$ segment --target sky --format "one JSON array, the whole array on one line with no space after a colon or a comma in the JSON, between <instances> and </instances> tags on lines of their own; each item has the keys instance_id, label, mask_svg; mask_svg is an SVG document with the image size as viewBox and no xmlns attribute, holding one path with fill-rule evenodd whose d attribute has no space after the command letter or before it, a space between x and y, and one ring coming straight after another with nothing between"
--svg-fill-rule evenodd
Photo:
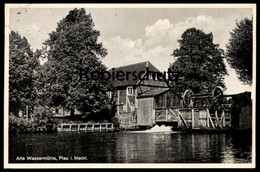
<instances>
[{"instance_id":1,"label":"sky","mask_svg":"<svg viewBox=\"0 0 260 172\"><path fill-rule=\"evenodd\" d=\"M117 7L101 8L97 6L93 7L85 6L86 12L91 14L95 25L95 29L99 30L101 34L98 41L103 43L104 48L108 50L108 55L102 60L105 65L110 68L130 64L146 61L149 61L161 71L167 71L168 65L176 60L172 55L173 50L179 47L178 40L186 29L193 27L201 29L206 33L213 32L213 42L218 45L224 50L226 50L226 45L230 36L230 32L236 27L236 21L246 18L250 18L254 15L252 8L239 7L228 8L224 6L215 8L202 8L178 7L171 5L161 8L155 6L149 7L134 7L130 5L127 7ZM54 8L50 6L44 8L40 6L28 6L10 8L9 13L9 21L8 26L9 30L13 30L26 37L33 50L40 49L44 41L48 39L48 34L55 30L59 21L66 16L73 7L64 7L59 6ZM230 68L227 62L225 62L229 74L225 79L225 83L227 88L224 93L227 94L233 94L252 90L250 86L244 85L238 80L234 69ZM80 8L79 4L77 7Z\"/></svg>"}]
</instances>

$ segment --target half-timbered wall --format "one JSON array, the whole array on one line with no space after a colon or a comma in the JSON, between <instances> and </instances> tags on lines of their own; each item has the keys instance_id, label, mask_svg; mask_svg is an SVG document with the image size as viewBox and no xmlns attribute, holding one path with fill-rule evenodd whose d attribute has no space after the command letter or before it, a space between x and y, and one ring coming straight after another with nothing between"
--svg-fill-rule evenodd
<instances>
[{"instance_id":1,"label":"half-timbered wall","mask_svg":"<svg viewBox=\"0 0 260 172\"><path fill-rule=\"evenodd\" d=\"M117 109L118 113L133 112L136 108L136 89L137 88L133 87L133 95L127 95L127 87L119 87L121 88L117 88L117 89L113 94L113 101L116 101L116 105L119 107Z\"/></svg>"}]
</instances>

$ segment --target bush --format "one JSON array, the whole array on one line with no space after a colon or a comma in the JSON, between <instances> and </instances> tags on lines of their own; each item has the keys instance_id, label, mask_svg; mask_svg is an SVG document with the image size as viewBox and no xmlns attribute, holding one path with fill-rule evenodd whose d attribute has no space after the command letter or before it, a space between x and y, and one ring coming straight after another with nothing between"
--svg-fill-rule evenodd
<instances>
[{"instance_id":1,"label":"bush","mask_svg":"<svg viewBox=\"0 0 260 172\"><path fill-rule=\"evenodd\" d=\"M42 106L35 108L33 114L30 114L30 120L27 120L21 117L18 117L14 115L11 113L9 116L9 130L11 133L22 132L29 132L48 131L55 131L57 126L56 122L52 119L52 114L49 108L47 107L40 107Z\"/></svg>"},{"instance_id":2,"label":"bush","mask_svg":"<svg viewBox=\"0 0 260 172\"><path fill-rule=\"evenodd\" d=\"M102 109L96 113L83 114L81 118L83 118L81 119L85 121L102 122L111 122L114 117L115 117L116 110L116 106L113 102L112 104L108 104L107 107L106 107Z\"/></svg>"},{"instance_id":3,"label":"bush","mask_svg":"<svg viewBox=\"0 0 260 172\"><path fill-rule=\"evenodd\" d=\"M52 117L52 113L50 108L49 107L37 106L39 107L35 107L33 113L33 119L40 119L38 120L46 119Z\"/></svg>"},{"instance_id":4,"label":"bush","mask_svg":"<svg viewBox=\"0 0 260 172\"><path fill-rule=\"evenodd\" d=\"M9 130L11 133L18 132L30 132L32 128L32 122L25 119L21 117L17 117L11 113L9 117Z\"/></svg>"}]
</instances>

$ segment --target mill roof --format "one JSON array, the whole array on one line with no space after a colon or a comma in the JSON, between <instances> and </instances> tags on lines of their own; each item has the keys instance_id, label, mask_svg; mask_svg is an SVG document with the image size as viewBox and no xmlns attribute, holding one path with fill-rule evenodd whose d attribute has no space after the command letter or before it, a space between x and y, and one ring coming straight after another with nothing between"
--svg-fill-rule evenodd
<instances>
[{"instance_id":1,"label":"mill roof","mask_svg":"<svg viewBox=\"0 0 260 172\"><path fill-rule=\"evenodd\" d=\"M146 62L142 62L128 65L112 68L107 71L110 72L111 75L115 74L120 71L121 71L125 74L127 74L127 72L131 72L128 76L128 78L124 77L125 79L121 81L116 79L116 76L115 78L110 80L111 84L115 87L126 86L131 86L136 85L139 81L138 74L142 72L143 74L146 70L146 66L148 66L149 71L152 72L159 72L159 70L153 65L148 61L144 61ZM133 74L134 71L137 77L136 78Z\"/></svg>"}]
</instances>

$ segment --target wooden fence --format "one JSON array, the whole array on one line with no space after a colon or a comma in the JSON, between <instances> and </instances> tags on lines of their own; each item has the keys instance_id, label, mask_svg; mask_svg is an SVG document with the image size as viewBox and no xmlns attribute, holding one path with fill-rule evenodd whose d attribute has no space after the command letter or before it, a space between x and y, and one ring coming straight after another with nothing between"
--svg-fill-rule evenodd
<instances>
[{"instance_id":1,"label":"wooden fence","mask_svg":"<svg viewBox=\"0 0 260 172\"><path fill-rule=\"evenodd\" d=\"M230 111L229 111L225 109L221 111L212 111L210 112L208 108L183 108L169 109L165 108L163 109L156 109L155 112L155 121L156 123L165 122L176 122L178 127L178 128L201 129L222 129L226 128L231 127L231 116Z\"/></svg>"},{"instance_id":2,"label":"wooden fence","mask_svg":"<svg viewBox=\"0 0 260 172\"><path fill-rule=\"evenodd\" d=\"M114 131L115 128L114 127L113 123L87 123L71 124L65 124L63 123L58 125L58 131L84 131L95 132L99 132Z\"/></svg>"}]
</instances>

